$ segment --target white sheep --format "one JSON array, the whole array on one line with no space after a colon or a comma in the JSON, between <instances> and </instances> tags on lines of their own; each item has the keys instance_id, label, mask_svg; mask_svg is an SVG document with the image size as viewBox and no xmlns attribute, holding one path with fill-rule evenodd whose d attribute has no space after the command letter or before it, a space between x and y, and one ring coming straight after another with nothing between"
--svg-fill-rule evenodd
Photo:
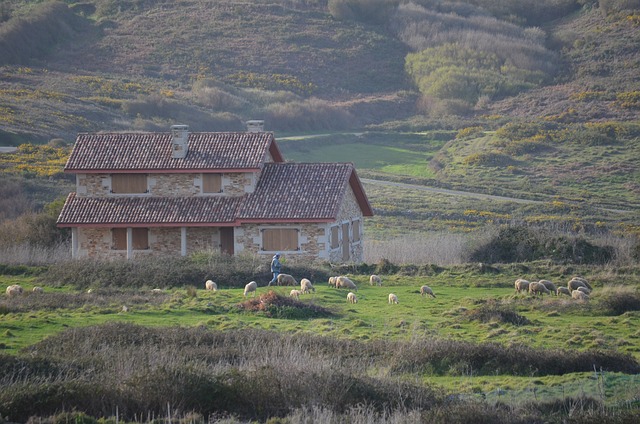
<instances>
[{"instance_id":1,"label":"white sheep","mask_svg":"<svg viewBox=\"0 0 640 424\"><path fill-rule=\"evenodd\" d=\"M566 295L571 296L571 292L567 287L561 286L557 288L557 290L556 294L558 295L562 294Z\"/></svg>"},{"instance_id":2,"label":"white sheep","mask_svg":"<svg viewBox=\"0 0 640 424\"><path fill-rule=\"evenodd\" d=\"M36 294L44 293L44 289L43 288L38 286L34 286L32 290L33 293L38 293Z\"/></svg>"},{"instance_id":3,"label":"white sheep","mask_svg":"<svg viewBox=\"0 0 640 424\"><path fill-rule=\"evenodd\" d=\"M577 289L579 287L587 287L581 279L579 279L573 278L575 279L571 279L567 284L567 288L572 291Z\"/></svg>"},{"instance_id":4,"label":"white sheep","mask_svg":"<svg viewBox=\"0 0 640 424\"><path fill-rule=\"evenodd\" d=\"M388 297L388 303L391 304L397 304L399 303L398 299L396 295L392 293L390 293Z\"/></svg>"},{"instance_id":5,"label":"white sheep","mask_svg":"<svg viewBox=\"0 0 640 424\"><path fill-rule=\"evenodd\" d=\"M356 295L352 292L349 292L347 295L347 299L350 303L354 304L357 303L357 299Z\"/></svg>"},{"instance_id":6,"label":"white sheep","mask_svg":"<svg viewBox=\"0 0 640 424\"><path fill-rule=\"evenodd\" d=\"M328 286L331 287L336 287L336 281L338 277L336 276L330 276L328 280Z\"/></svg>"},{"instance_id":7,"label":"white sheep","mask_svg":"<svg viewBox=\"0 0 640 424\"><path fill-rule=\"evenodd\" d=\"M254 298L257 290L257 283L254 281L252 281L245 285L243 296L247 297L247 294L253 292L253 294Z\"/></svg>"},{"instance_id":8,"label":"white sheep","mask_svg":"<svg viewBox=\"0 0 640 424\"><path fill-rule=\"evenodd\" d=\"M341 288L345 288L354 290L358 291L357 287L354 282L347 277L345 276L338 276L336 279L336 288L340 289Z\"/></svg>"},{"instance_id":9,"label":"white sheep","mask_svg":"<svg viewBox=\"0 0 640 424\"><path fill-rule=\"evenodd\" d=\"M588 295L592 294L591 293L591 289L590 291L587 287L581 286L576 289L578 291L580 291Z\"/></svg>"},{"instance_id":10,"label":"white sheep","mask_svg":"<svg viewBox=\"0 0 640 424\"><path fill-rule=\"evenodd\" d=\"M289 296L296 299L297 300L299 300L300 295L302 295L302 291L296 289L292 289Z\"/></svg>"},{"instance_id":11,"label":"white sheep","mask_svg":"<svg viewBox=\"0 0 640 424\"><path fill-rule=\"evenodd\" d=\"M433 291L429 286L425 285L423 285L422 287L421 285L420 292L421 296L429 295L433 297L434 298L436 298L436 296Z\"/></svg>"},{"instance_id":12,"label":"white sheep","mask_svg":"<svg viewBox=\"0 0 640 424\"><path fill-rule=\"evenodd\" d=\"M552 282L548 280L543 280L545 279L541 280L540 279L539 283L543 284L550 292L556 295L557 295L557 289L556 285Z\"/></svg>"},{"instance_id":13,"label":"white sheep","mask_svg":"<svg viewBox=\"0 0 640 424\"><path fill-rule=\"evenodd\" d=\"M20 295L24 292L24 290L22 286L15 284L11 285L6 288L6 292L7 296L12 297Z\"/></svg>"},{"instance_id":14,"label":"white sheep","mask_svg":"<svg viewBox=\"0 0 640 424\"><path fill-rule=\"evenodd\" d=\"M519 278L520 279L515 280L514 287L515 285L515 290L518 294L519 293L524 291L525 293L528 292L530 282L527 280Z\"/></svg>"},{"instance_id":15,"label":"white sheep","mask_svg":"<svg viewBox=\"0 0 640 424\"><path fill-rule=\"evenodd\" d=\"M207 280L205 283L205 289L211 291L217 291L217 284L211 280Z\"/></svg>"},{"instance_id":16,"label":"white sheep","mask_svg":"<svg viewBox=\"0 0 640 424\"><path fill-rule=\"evenodd\" d=\"M590 285L586 279L580 276L574 276L573 278L572 276L572 280L577 280L583 283L585 287L587 287L591 292L593 289L591 285Z\"/></svg>"},{"instance_id":17,"label":"white sheep","mask_svg":"<svg viewBox=\"0 0 640 424\"><path fill-rule=\"evenodd\" d=\"M571 297L576 300L584 301L588 301L589 299L589 295L579 290L573 290L571 293Z\"/></svg>"},{"instance_id":18,"label":"white sheep","mask_svg":"<svg viewBox=\"0 0 640 424\"><path fill-rule=\"evenodd\" d=\"M312 292L316 293L315 292L315 289L312 284L310 280L306 278L302 278L300 284L301 288L301 292L304 294L308 294Z\"/></svg>"},{"instance_id":19,"label":"white sheep","mask_svg":"<svg viewBox=\"0 0 640 424\"><path fill-rule=\"evenodd\" d=\"M294 277L288 274L279 274L277 278L277 285L295 286L299 285L298 284Z\"/></svg>"},{"instance_id":20,"label":"white sheep","mask_svg":"<svg viewBox=\"0 0 640 424\"><path fill-rule=\"evenodd\" d=\"M155 294L159 294L163 293L163 290L159 288L155 288L150 291Z\"/></svg>"},{"instance_id":21,"label":"white sheep","mask_svg":"<svg viewBox=\"0 0 640 424\"><path fill-rule=\"evenodd\" d=\"M377 275L371 275L369 281L371 286L375 285L380 286L382 285L382 281L380 277Z\"/></svg>"},{"instance_id":22,"label":"white sheep","mask_svg":"<svg viewBox=\"0 0 640 424\"><path fill-rule=\"evenodd\" d=\"M529 285L529 294L535 295L542 294L550 294L549 288L548 290L545 286L545 285L539 282L531 282Z\"/></svg>"}]
</instances>

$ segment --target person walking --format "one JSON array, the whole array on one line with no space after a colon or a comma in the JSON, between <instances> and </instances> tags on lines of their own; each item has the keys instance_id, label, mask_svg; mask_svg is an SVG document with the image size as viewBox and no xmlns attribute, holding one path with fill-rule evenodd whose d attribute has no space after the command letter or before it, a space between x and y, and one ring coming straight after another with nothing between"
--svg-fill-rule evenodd
<instances>
[{"instance_id":1,"label":"person walking","mask_svg":"<svg viewBox=\"0 0 640 424\"><path fill-rule=\"evenodd\" d=\"M272 259L270 268L273 275L272 279L268 284L270 287L272 283L276 283L277 281L278 275L280 274L281 266L282 266L279 260L280 256L280 253L276 253L273 257Z\"/></svg>"}]
</instances>

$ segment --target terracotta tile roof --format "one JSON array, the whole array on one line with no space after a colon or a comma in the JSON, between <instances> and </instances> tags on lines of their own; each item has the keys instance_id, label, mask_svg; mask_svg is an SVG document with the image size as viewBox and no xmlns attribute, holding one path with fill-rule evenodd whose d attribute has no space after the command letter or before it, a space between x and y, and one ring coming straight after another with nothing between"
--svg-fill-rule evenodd
<instances>
[{"instance_id":1,"label":"terracotta tile roof","mask_svg":"<svg viewBox=\"0 0 640 424\"><path fill-rule=\"evenodd\" d=\"M253 194L249 196L239 214L239 219L244 221L273 220L284 220L288 221L303 220L332 220L336 218L348 185L352 183L352 176L357 180L353 163L271 163L265 165L259 181ZM367 208L371 208L365 198L366 205L362 205L365 215L369 217ZM354 191L358 190L357 186Z\"/></svg>"},{"instance_id":2,"label":"terracotta tile roof","mask_svg":"<svg viewBox=\"0 0 640 424\"><path fill-rule=\"evenodd\" d=\"M91 172L126 170L146 171L157 170L185 171L203 169L259 169L265 160L267 152L270 151L275 161L283 161L282 157L277 147L272 133L260 132L224 132L189 133L188 142L189 147L187 156L183 159L172 159L172 135L168 133L83 133L78 135L72 152L65 167L65 172L76 172L80 171Z\"/></svg>"},{"instance_id":3,"label":"terracotta tile roof","mask_svg":"<svg viewBox=\"0 0 640 424\"><path fill-rule=\"evenodd\" d=\"M130 226L143 225L172 225L176 224L203 225L209 225L219 223L234 223L239 208L246 197L165 197L81 197L72 192L68 197L58 219L58 225L63 226L92 225L109 225L114 226L126 224Z\"/></svg>"}]
</instances>

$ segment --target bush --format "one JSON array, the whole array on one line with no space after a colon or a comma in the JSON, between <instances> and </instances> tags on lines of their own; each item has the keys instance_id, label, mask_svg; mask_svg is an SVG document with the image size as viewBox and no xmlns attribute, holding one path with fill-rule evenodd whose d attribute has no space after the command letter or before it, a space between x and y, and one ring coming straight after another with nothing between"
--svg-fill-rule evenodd
<instances>
[{"instance_id":1,"label":"bush","mask_svg":"<svg viewBox=\"0 0 640 424\"><path fill-rule=\"evenodd\" d=\"M620 287L607 287L602 290L599 302L599 304L609 315L621 315L627 312L640 311L640 294L635 287L618 286Z\"/></svg>"}]
</instances>

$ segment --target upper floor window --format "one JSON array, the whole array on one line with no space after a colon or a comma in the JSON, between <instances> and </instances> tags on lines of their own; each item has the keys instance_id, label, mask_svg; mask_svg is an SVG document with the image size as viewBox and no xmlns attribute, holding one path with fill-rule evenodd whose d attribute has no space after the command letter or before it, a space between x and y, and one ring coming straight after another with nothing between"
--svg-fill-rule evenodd
<instances>
[{"instance_id":1,"label":"upper floor window","mask_svg":"<svg viewBox=\"0 0 640 424\"><path fill-rule=\"evenodd\" d=\"M115 194L135 194L146 193L148 192L147 179L147 174L111 174L111 192Z\"/></svg>"},{"instance_id":2,"label":"upper floor window","mask_svg":"<svg viewBox=\"0 0 640 424\"><path fill-rule=\"evenodd\" d=\"M208 173L206 174L202 174L202 193L222 193L222 174L214 174Z\"/></svg>"}]
</instances>

